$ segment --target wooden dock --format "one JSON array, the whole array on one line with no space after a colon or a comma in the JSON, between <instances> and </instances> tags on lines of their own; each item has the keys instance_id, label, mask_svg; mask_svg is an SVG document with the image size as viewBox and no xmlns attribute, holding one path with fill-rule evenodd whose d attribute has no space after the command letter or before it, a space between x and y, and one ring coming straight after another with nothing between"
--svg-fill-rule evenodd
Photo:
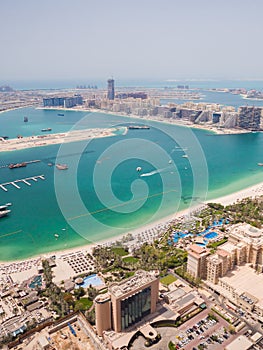
<instances>
[{"instance_id":1,"label":"wooden dock","mask_svg":"<svg viewBox=\"0 0 263 350\"><path fill-rule=\"evenodd\" d=\"M39 180L37 179L45 180L45 176L43 175L37 175L35 176L34 176L22 179L19 179L12 181L0 184L0 188L4 191L7 192L8 190L6 187L6 186L11 185L18 189L20 189L20 186L16 183L23 183L29 186L31 186L30 180L37 182Z\"/></svg>"}]
</instances>

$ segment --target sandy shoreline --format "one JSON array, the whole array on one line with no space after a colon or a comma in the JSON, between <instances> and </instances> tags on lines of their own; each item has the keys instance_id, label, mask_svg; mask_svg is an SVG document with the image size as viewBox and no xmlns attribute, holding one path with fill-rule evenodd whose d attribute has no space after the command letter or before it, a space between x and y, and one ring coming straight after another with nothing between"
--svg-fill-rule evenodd
<instances>
[{"instance_id":1,"label":"sandy shoreline","mask_svg":"<svg viewBox=\"0 0 263 350\"><path fill-rule=\"evenodd\" d=\"M48 252L43 254L38 254L27 259L15 260L14 262L24 261L41 257L41 258L55 255L59 257L62 255L80 251L85 252L91 252L94 246L105 244L119 240L124 236L129 233L133 234L135 236L143 231L150 230L158 226L163 225L163 226L168 225L171 221L188 217L190 213L203 207L204 203L197 206L180 211L160 219L154 222L145 225L136 229L128 231L119 235L90 244L73 248L69 248L57 251ZM259 195L263 195L263 182L239 191L225 196L208 200L205 202L217 202L226 205L233 203L238 200L244 198ZM45 135L57 138L55 143L70 142L78 141L82 131L86 134L84 139L87 139L87 130L77 130L72 132L72 138L68 138L69 133ZM98 110L91 110L75 109L75 111L90 112L101 112L129 118L157 121L162 123L182 125L174 121L171 123L166 120L153 118L140 118L137 116L130 116ZM87 129L93 133L92 137L107 137L113 135L113 129L98 129L98 136L94 136L94 129ZM14 141L15 144L22 140L13 139L3 142L2 146L9 141ZM12 261L0 261L0 266L4 264L11 264ZM183 125L181 126L193 127L193 125ZM204 129L203 126L195 125L199 128ZM35 147L32 145L20 148ZM32 142L32 138L28 137L28 141ZM48 141L47 137L41 140L47 141ZM71 141L63 141L63 137L67 140ZM40 144L36 146L44 146L44 144ZM49 140L51 142L48 144L53 144L53 141ZM56 110L64 110L59 108ZM11 151L15 149L7 149ZM37 140L41 142L40 138Z\"/></svg>"},{"instance_id":2,"label":"sandy shoreline","mask_svg":"<svg viewBox=\"0 0 263 350\"><path fill-rule=\"evenodd\" d=\"M30 260L38 258L46 258L54 255L58 258L66 254L77 253L75 252L91 253L93 248L98 245L109 244L116 242L129 233L135 236L145 231L154 229L158 227L164 227L168 225L172 222L176 220L183 220L188 218L193 212L201 210L206 203L213 202L220 203L225 206L233 203L239 200L249 197L253 197L263 195L263 182L260 183L233 193L228 195L208 200L205 203L188 208L175 213L147 224L138 228L130 230L126 232L110 238L104 239L100 241L77 247L64 249L45 253L36 255L26 259L11 261L0 261L0 265L8 265L22 261Z\"/></svg>"},{"instance_id":3,"label":"sandy shoreline","mask_svg":"<svg viewBox=\"0 0 263 350\"><path fill-rule=\"evenodd\" d=\"M1 144L0 152L13 151L36 147L48 146L50 145L66 143L81 141L90 139L114 136L117 128L105 128L103 129L98 128L94 129L90 129L76 130L68 132L63 133L51 134L46 134L35 136L4 140L0 138L0 146Z\"/></svg>"},{"instance_id":4,"label":"sandy shoreline","mask_svg":"<svg viewBox=\"0 0 263 350\"><path fill-rule=\"evenodd\" d=\"M238 134L250 133L252 132L245 129L233 129L217 128L213 126L202 124L194 124L188 121L184 120L178 120L159 117L151 117L153 116L142 117L134 115L127 115L116 112L103 111L99 110L92 110L92 112L97 112L102 113L129 118L133 118L151 121L160 123L168 125L173 125L191 128L205 130L219 135Z\"/></svg>"},{"instance_id":5,"label":"sandy shoreline","mask_svg":"<svg viewBox=\"0 0 263 350\"><path fill-rule=\"evenodd\" d=\"M211 125L203 124L194 124L188 121L184 120L179 120L166 118L155 116L143 116L143 117L131 114L129 115L118 112L114 112L106 110L87 108L81 108L77 107L69 108L59 108L51 107L53 108L43 107L37 107L36 109L63 111L89 112L90 113L102 113L111 115L124 117L129 119L133 118L158 122L169 125L176 125L185 127L194 128L205 130L221 135L232 134L236 134L251 133L251 131L244 129L233 129L219 128Z\"/></svg>"}]
</instances>

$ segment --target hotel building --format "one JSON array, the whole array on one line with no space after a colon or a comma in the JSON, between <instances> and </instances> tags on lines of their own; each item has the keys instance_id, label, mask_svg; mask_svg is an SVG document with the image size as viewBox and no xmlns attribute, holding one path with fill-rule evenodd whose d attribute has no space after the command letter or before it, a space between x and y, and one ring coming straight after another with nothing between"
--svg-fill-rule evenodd
<instances>
[{"instance_id":1,"label":"hotel building","mask_svg":"<svg viewBox=\"0 0 263 350\"><path fill-rule=\"evenodd\" d=\"M104 331L112 329L116 332L121 332L140 321L146 316L156 311L156 305L158 300L159 284L159 279L154 275L148 272L140 270L135 273L135 275L118 283L113 283L109 288L107 294L97 296L95 300L96 326L97 332L99 336L102 336Z\"/></svg>"},{"instance_id":2,"label":"hotel building","mask_svg":"<svg viewBox=\"0 0 263 350\"><path fill-rule=\"evenodd\" d=\"M187 268L188 272L195 277L206 279L205 283L211 289L218 292L230 300L236 305L249 312L257 314L263 320L263 297L262 293L263 287L263 231L248 224L242 224L232 225L229 230L229 235L228 242L220 246L216 253L209 255L208 251L195 245L190 247Z\"/></svg>"},{"instance_id":3,"label":"hotel building","mask_svg":"<svg viewBox=\"0 0 263 350\"><path fill-rule=\"evenodd\" d=\"M114 100L115 96L114 81L114 79L108 79L107 84L108 82L108 87L107 91L108 89L107 96L108 100Z\"/></svg>"},{"instance_id":4,"label":"hotel building","mask_svg":"<svg viewBox=\"0 0 263 350\"><path fill-rule=\"evenodd\" d=\"M188 273L195 278L199 278L206 279L207 271L207 257L209 256L210 252L204 247L200 246L196 244L192 244L194 245L191 245L189 250L188 252L187 273Z\"/></svg>"}]
</instances>

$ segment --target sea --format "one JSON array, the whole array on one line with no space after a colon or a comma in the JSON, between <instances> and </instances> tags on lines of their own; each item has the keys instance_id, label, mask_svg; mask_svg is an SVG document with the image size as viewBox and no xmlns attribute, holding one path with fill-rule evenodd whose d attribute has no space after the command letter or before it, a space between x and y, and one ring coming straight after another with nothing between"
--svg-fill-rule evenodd
<instances>
[{"instance_id":1,"label":"sea","mask_svg":"<svg viewBox=\"0 0 263 350\"><path fill-rule=\"evenodd\" d=\"M43 135L42 128L52 128L51 133L66 132L71 130L91 128L120 128L110 137L0 153L0 205L11 203L9 215L0 219L0 261L7 261L28 258L37 255L99 242L105 239L109 239L165 217L183 209L192 208L208 200L232 193L263 181L263 168L256 164L263 162L263 136L262 132L231 135L219 135L206 130L194 129L163 123L102 113L88 113L84 112L45 110L30 108L25 108L0 113L0 135L14 138L18 135L28 136ZM227 93L207 91L210 87L244 87L262 90L263 82L191 82L187 83L202 93L202 101L236 106L245 105L263 105L263 101L245 100L240 96ZM183 82L134 82L133 86L158 87L179 85ZM125 135L122 126L148 124L149 129L129 130ZM22 168L8 169L9 163L28 162L38 160ZM45 88L40 83L36 86L29 84L18 88ZM54 164L67 164L68 170L58 170ZM49 88L60 87L50 82ZM28 123L24 122L24 116L28 117ZM131 82L126 82L126 86L132 86ZM180 103L179 99L173 102Z\"/></svg>"}]
</instances>

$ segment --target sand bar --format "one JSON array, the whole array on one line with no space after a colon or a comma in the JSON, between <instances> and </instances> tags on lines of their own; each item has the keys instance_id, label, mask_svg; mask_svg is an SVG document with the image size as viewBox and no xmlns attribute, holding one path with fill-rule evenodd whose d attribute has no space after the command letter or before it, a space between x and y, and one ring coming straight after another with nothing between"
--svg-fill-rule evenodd
<instances>
[{"instance_id":1,"label":"sand bar","mask_svg":"<svg viewBox=\"0 0 263 350\"><path fill-rule=\"evenodd\" d=\"M103 128L105 129L97 128L92 129L75 130L63 133L51 134L46 134L35 136L4 140L5 139L0 138L0 152L19 150L29 148L47 146L57 144L67 143L80 141L90 139L114 136L118 128Z\"/></svg>"}]
</instances>

